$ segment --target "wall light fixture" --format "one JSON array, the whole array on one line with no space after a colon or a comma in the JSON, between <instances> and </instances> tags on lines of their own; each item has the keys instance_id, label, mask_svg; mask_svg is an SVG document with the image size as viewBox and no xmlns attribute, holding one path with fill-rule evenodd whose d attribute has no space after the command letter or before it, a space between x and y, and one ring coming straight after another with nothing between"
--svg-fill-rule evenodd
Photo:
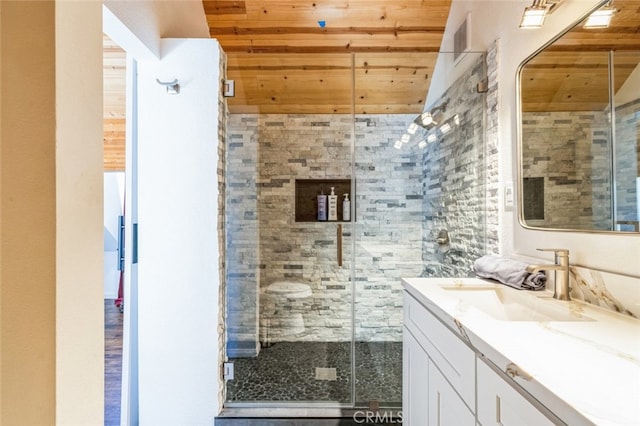
<instances>
[{"instance_id":1,"label":"wall light fixture","mask_svg":"<svg viewBox=\"0 0 640 426\"><path fill-rule=\"evenodd\" d=\"M583 28L588 29L595 29L608 28L614 15L618 10L612 5L613 1L611 1L603 7L591 13L583 25Z\"/></svg>"},{"instance_id":2,"label":"wall light fixture","mask_svg":"<svg viewBox=\"0 0 640 426\"><path fill-rule=\"evenodd\" d=\"M545 3L545 0L534 0L532 5L525 8L519 27L526 29L533 29L542 27L548 11L548 9Z\"/></svg>"}]
</instances>

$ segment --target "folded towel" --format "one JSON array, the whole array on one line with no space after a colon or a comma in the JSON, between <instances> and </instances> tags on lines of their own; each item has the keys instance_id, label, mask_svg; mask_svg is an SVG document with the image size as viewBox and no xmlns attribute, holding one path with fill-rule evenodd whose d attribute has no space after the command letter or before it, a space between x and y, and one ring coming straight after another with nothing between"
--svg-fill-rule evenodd
<instances>
[{"instance_id":1,"label":"folded towel","mask_svg":"<svg viewBox=\"0 0 640 426\"><path fill-rule=\"evenodd\" d=\"M541 290L545 288L546 276L542 271L533 274L526 271L527 264L516 260L501 257L493 255L485 255L475 261L473 267L473 271L480 277L493 279L507 285L518 289L535 290Z\"/></svg>"}]
</instances>

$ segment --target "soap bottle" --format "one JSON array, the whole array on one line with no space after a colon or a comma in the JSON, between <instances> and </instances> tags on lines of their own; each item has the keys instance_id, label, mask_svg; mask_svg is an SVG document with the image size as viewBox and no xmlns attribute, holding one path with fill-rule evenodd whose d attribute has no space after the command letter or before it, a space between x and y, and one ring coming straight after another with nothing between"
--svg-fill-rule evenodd
<instances>
[{"instance_id":1,"label":"soap bottle","mask_svg":"<svg viewBox=\"0 0 640 426\"><path fill-rule=\"evenodd\" d=\"M350 221L350 205L349 194L345 192L344 196L343 205L343 215L342 220L345 221Z\"/></svg>"},{"instance_id":2,"label":"soap bottle","mask_svg":"<svg viewBox=\"0 0 640 426\"><path fill-rule=\"evenodd\" d=\"M331 187L331 193L328 197L328 220L331 221L337 221L337 196L335 193L335 187Z\"/></svg>"},{"instance_id":3,"label":"soap bottle","mask_svg":"<svg viewBox=\"0 0 640 426\"><path fill-rule=\"evenodd\" d=\"M317 220L320 221L326 221L327 219L327 196L323 194L323 192L321 189L321 194L317 196L317 202L318 206L317 211Z\"/></svg>"}]
</instances>

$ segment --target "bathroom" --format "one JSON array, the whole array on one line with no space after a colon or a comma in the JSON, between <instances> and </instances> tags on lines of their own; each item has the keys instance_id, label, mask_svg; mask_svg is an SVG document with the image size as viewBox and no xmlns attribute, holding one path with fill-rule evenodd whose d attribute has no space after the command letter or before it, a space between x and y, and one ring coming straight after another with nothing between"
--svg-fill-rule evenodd
<instances>
[{"instance_id":1,"label":"bathroom","mask_svg":"<svg viewBox=\"0 0 640 426\"><path fill-rule=\"evenodd\" d=\"M232 378L226 381L226 412L261 406L289 410L290 414L303 407L375 407L379 409L401 409L401 388L397 378L401 367L402 315L402 288L399 280L404 277L473 277L473 261L487 253L512 253L511 257L534 263L539 258L534 249L547 246L571 247L572 262L612 271L611 261L575 245L574 240L620 238L636 253L633 234L611 235L536 232L517 224L517 169L508 167L515 146L500 144L498 140L516 140L515 130L497 123L516 119L511 108L501 107L515 102L504 93L512 88L516 78L502 78L500 58L516 70L518 60L501 58L500 50L522 42L499 39L480 52L439 52L438 65L434 79L445 78L444 92L432 83L426 103L440 124L449 123L453 129L445 133L428 127L397 143L417 117L411 114L250 114L230 114L227 129L227 265L227 325L226 368L233 369ZM328 194L340 179L346 185L337 198L350 193L354 221L319 221L313 214L317 208L316 194ZM311 179L316 186L306 195L312 214L306 219L298 219L298 186ZM452 13L458 20L486 18L487 10L454 2ZM354 54L354 74L366 69L364 55ZM584 229L607 229L607 221L584 225L575 222L572 227ZM560 219L576 215L565 207L546 215ZM617 301L635 291L611 287ZM566 228L566 219L561 226L530 221L528 226ZM633 266L625 262L622 273L633 277ZM582 283L589 287L586 267ZM633 281L623 277L620 282L633 286ZM533 132L543 132L527 121ZM269 290L275 282L279 291ZM371 381L372 369L378 382ZM587 295L584 299L599 304Z\"/></svg>"},{"instance_id":2,"label":"bathroom","mask_svg":"<svg viewBox=\"0 0 640 426\"><path fill-rule=\"evenodd\" d=\"M224 197L217 198L219 188L215 169L210 166L225 156L210 144L225 128L226 118L212 119L219 116L218 102L224 103L224 99L210 99L201 93L220 93L220 81L225 73L216 72L221 61L220 49L214 40L192 40L162 39L158 36L154 47L170 53L161 61L140 59L138 66L139 115L137 124L139 131L139 205L127 203L128 212L138 209L136 218L140 224L140 262L127 269L138 281L139 310L131 315L133 335L125 336L133 343L125 353L124 366L129 369L131 379L124 389L123 410L129 420L125 424L184 424L209 424L226 409L226 385L221 376L225 350L224 279L234 271L225 271L225 263L219 264L214 259L223 258L226 247L235 241L227 241L218 246L219 237L225 237L211 220L222 210L232 211L230 199L225 206ZM357 185L364 179L382 179L368 173L376 170L359 170L356 164L351 165L357 171L351 174L343 170L331 176L318 176L310 174L300 179L350 179L352 183L350 190L353 221L347 222L306 223L299 226L323 235L313 240L321 242L316 252L332 261L332 271L317 271L316 275L304 275L304 262L288 263L281 261L275 271L291 280L308 279L317 286L324 282L333 295L340 294L339 300L354 299L354 293L348 289L358 281L348 281L350 277L376 279L376 273L369 271L370 263L379 262L386 266L394 265L393 278L410 275L436 276L445 274L467 276L474 257L491 252L522 259L532 263L552 262L550 254L536 252L537 248L564 248L570 251L572 264L586 266L585 277L593 276L590 271L608 271L618 278L626 295L617 298L634 305L638 291L640 241L637 234L628 232L602 233L553 231L525 228L519 224L518 171L518 131L517 74L519 66L527 57L586 13L596 2L564 0L562 5L548 17L543 27L537 30L527 31L518 28L523 9L531 5L531 1L513 2L453 2L450 13L451 31L447 30L446 39L470 14L472 23L471 52L482 52L466 56L467 66L481 60L482 67L464 67L478 81L469 81L467 96L482 100L479 107L485 112L481 125L482 139L472 141L471 151L484 166L476 170L474 191L483 192L479 202L464 212L473 215L474 229L461 233L464 223L450 224L446 222L453 214L443 209L441 218L435 210L429 219L434 221L427 226L423 217L428 208L465 207L453 202L454 198L443 196L441 202L425 207L422 185L423 163L412 158L418 151L417 145L404 150L397 150L391 146L384 146L395 153L385 158L385 163L402 159L392 170L400 176L411 175L406 185L401 188L389 182L370 189L376 195L383 189L393 190L396 198L381 198L393 205L405 205L407 217L367 225L362 217L366 213L357 204L364 190ZM40 363L32 360L33 351L27 352L16 378L3 375L3 384L12 389L24 389L13 382L27 383L23 378L35 374L47 378L47 382L38 387L43 393L25 392L6 392L1 396L8 406L16 407L14 411L36 411L28 408L43 403L51 409L47 410L48 421L39 421L46 424L53 423L56 415L60 418L83 419L70 423L91 424L103 410L101 394L94 388L100 388L102 341L102 323L88 309L102 299L102 287L97 295L87 294L85 270L78 271L79 265L87 263L101 265L95 258L83 263L68 257L64 248L73 246L69 252L77 256L78 247L84 248L89 235L76 225L58 229L46 221L33 220L26 235L32 235L34 229L42 230L39 235L67 236L69 230L84 234L71 239L57 242L69 244L60 246L57 251L47 248L49 254L43 255L32 246L33 239L25 239L21 253L29 253L29 262L46 263L47 268L33 268L33 263L19 263L26 266L15 272L3 263L3 312L15 312L16 316L3 315L3 327L14 326L25 334L19 336L18 343L27 340L36 347L46 344L42 351L52 362L43 375ZM69 45L69 57L80 56L78 66L69 69L69 73L58 72L56 78L65 80L66 95L81 94L85 87L83 79L75 78L85 62L95 65L97 77L101 68L98 59L94 61L79 48L93 40L97 46L102 36L99 23L102 7L88 2L64 2L64 7L44 14L53 21L53 11L59 17L71 11L79 13L65 22L64 30L76 36L71 44L66 38L55 38L58 46ZM79 207L67 215L55 213L55 202L46 212L59 221L72 220L79 211L95 219L99 232L102 228L102 212L94 206L100 206L99 196L88 198L78 196L78 186L91 192L91 186L101 188L102 172L93 180L79 165L88 163L77 159L88 155L100 168L102 152L86 154L86 137L82 142L68 159L63 152L57 152L56 161L69 160L65 170L77 172L77 178L70 183L49 173L35 181L51 193L57 191L58 197L67 193L60 190L62 185L68 185L69 205ZM350 318L355 327L347 326L347 333L369 341L393 342L398 336L396 331L400 321L396 311L384 309L379 311L363 306L363 312ZM268 286L277 278L265 275L273 272L260 256L267 254L278 255L287 253L264 252L248 247L246 267L253 267L247 274L264 275L266 282L248 281L252 291L247 293L248 303L255 307L250 313L254 329L251 333L254 351L276 348L282 343L267 340L264 348L255 344L260 341L259 327L261 318L259 308L261 295L257 286ZM456 113L465 124L476 118L463 115L470 109L458 108L449 87L461 77L446 68L433 73L433 84L424 106L431 108L446 104L443 114L452 114L444 119L453 119ZM58 265L57 275L67 272L68 277L81 277L83 282L78 284L73 280L62 279L57 283L42 273L31 281L47 283L48 287L42 292L15 293L20 296L10 300L4 297L5 286L9 285L5 277L14 277L16 282L23 283L23 277L33 270L50 270L56 256L69 262ZM26 315L18 311L26 305L18 302L39 297L44 301L43 305L56 307L42 322L48 326L42 335L57 334L56 344L28 330L39 325L29 321L21 321ZM372 130L371 145L382 148L375 129L383 117L363 117L356 113L361 120L351 120L337 131L351 136L333 139L327 143L351 143L368 130ZM252 131L265 131L282 139L273 128L287 121L268 117L264 120L249 120L246 127L255 126L245 137L239 129L230 128L229 135L242 134L238 141L229 138L229 150L241 151L241 146L230 146L234 143L253 143ZM78 119L89 114L88 104L99 110L99 95L94 103L85 94L86 105L73 111L68 122L73 124L70 130L67 122L61 121L58 126L59 131L66 129L76 132L85 125L92 126L91 120ZM179 95L168 95L164 89L158 86L156 79L171 81L175 74L191 76L183 84ZM295 184L295 177L270 176L255 181L276 194L279 189L278 178L283 186ZM389 121L391 143L401 135L418 114L412 114L404 119ZM400 286L375 283L367 289L372 292L380 292L383 303L392 303L394 291L402 291ZM26 85L15 98L25 99L35 105L47 106L41 100L43 93ZM376 251L376 246L365 239L370 236L364 232L391 236L388 245L394 248L390 251ZM8 170L14 151L4 149L9 140L4 131L10 122L2 119L3 173ZM248 238L257 239L256 235L264 231L269 238L279 238L278 247L284 250L295 249L290 241L282 241L282 236L256 226ZM343 272L337 269L337 227L343 225ZM12 223L23 224L7 214L3 203L3 232L23 230L19 226L11 227ZM49 162L44 162L38 154L29 158L30 169L55 169ZM21 41L19 37L6 36L5 31L20 31L2 22L3 47ZM172 33L167 25L161 32L165 37L208 37L208 33ZM374 409L375 402L396 404L396 409L398 401L386 401L377 395L366 395L362 401ZM300 172L304 167L303 158L292 155L285 166ZM359 266L350 261L354 253L369 250L360 274ZM358 158L357 153L337 153L338 147L327 147L337 150L331 163ZM394 238L401 232L409 233L412 228L416 232L407 237L412 243L396 251L400 238ZM321 117L313 122L322 128L342 125ZM357 399L350 382L347 404L350 408ZM361 327L356 324L364 319L371 319L377 322L375 327ZM437 243L442 230L448 231L449 245ZM136 306L136 298L128 297L129 302L125 316ZM102 256L102 234L98 232L97 251ZM14 11L2 3L3 19ZM9 102L2 106L3 119L12 107ZM282 198L276 198L270 207L277 209L282 205ZM453 139L460 135L461 129L453 130L447 137ZM44 78L49 84L47 93L54 93L55 83ZM119 7L131 2L111 2L113 11ZM33 138L40 141L57 141L47 133L46 137ZM95 281L99 282L103 269L96 267ZM3 81L10 76L5 74L7 61L2 60ZM34 311L37 304L26 309L28 315L40 314ZM3 262L7 262L12 251L3 251ZM384 333L379 333L381 321L389 326ZM24 209L26 214L34 215L31 203ZM368 229L359 234L359 226L373 226L373 231ZM487 78L486 91L476 83ZM78 327L77 315L83 314L83 327ZM53 37L53 30L47 32L43 31L42 38ZM3 349L6 342L15 337L3 334ZM196 74L193 69L207 69L206 75ZM41 33L25 25L34 37ZM154 12L137 14L136 16L155 16ZM49 48L48 55L37 55L44 60L52 56ZM387 257L394 257L393 262L380 262ZM80 399L90 402L80 406L76 402ZM3 179L3 194L6 186L12 183ZM45 50L48 46L43 43L35 47ZM409 223L406 230L400 225L400 221ZM82 351L68 350L76 347L88 348ZM57 395L52 407L51 391ZM27 20L23 15L19 16L26 23L31 21L32 15ZM101 134L100 122L96 124L97 134ZM395 259L410 259L407 265ZM276 221L281 220L281 212L277 210ZM3 84L3 101L8 85ZM311 298L301 303L318 303ZM287 117L295 123L300 117ZM81 28L76 27L86 22L92 23ZM84 8L89 8L93 14L87 15ZM293 214L290 206L285 217ZM338 316L340 312L332 312L331 317ZM337 325L330 332L339 332ZM138 43L137 48L142 49L146 46ZM3 48L3 58L9 52ZM278 407L286 410L298 407ZM50 239L50 247L57 240ZM320 367L334 367L328 363ZM144 7L147 2L140 2L140 7ZM87 32L92 37L82 37ZM313 136L323 132L313 131ZM131 262L130 252L126 261ZM49 378L59 377L58 382ZM55 179L56 186L49 185ZM454 159L442 158L443 162ZM166 172L171 164L171 173ZM357 309L355 302L350 306ZM417 219L411 214L417 212ZM340 402L333 406L340 408ZM426 150L437 148L433 145ZM390 268L381 269L386 273Z\"/></svg>"},{"instance_id":3,"label":"bathroom","mask_svg":"<svg viewBox=\"0 0 640 426\"><path fill-rule=\"evenodd\" d=\"M456 63L452 53L443 55L443 68L430 71L432 85L424 105L455 125L456 114L463 126L454 128L437 143L418 145L428 130L419 128L415 139L397 149L394 145L419 113L390 118L385 114L341 113L305 117L304 112L279 115L246 111L219 121L228 141L219 157L232 159L223 178L227 189L218 200L224 212L219 223L230 220L222 235L210 229L210 222L195 220L194 211L203 217L219 213L217 205L204 208L196 197L185 203L167 203L165 193L153 204L141 199L140 214L159 216L156 232L165 236L167 223L177 228L169 235L186 235L181 226L188 226L196 242L209 244L213 241L228 262L217 266L204 258L209 249L196 251L189 242L167 248L162 239L146 241L145 254L182 267L156 271L147 263L140 263L141 291L152 303L141 304L141 327L154 327L159 318L181 318L185 327L164 327L161 334L175 343L169 348L148 338L140 341L140 363L146 374L163 365L163 379L184 392L179 406L157 390L147 376L140 378L140 410L147 418L161 421L163 411L177 419L198 401L212 415L241 416L264 407L268 415L290 416L294 414L343 416L342 410L357 406L399 409L398 388L400 365L393 343L398 343L402 324L400 276L470 276L473 259L487 253L498 253L538 263L549 258L535 249L553 247L570 249L572 263L637 277L638 235L540 231L521 227L513 191L517 191L517 129L516 76L519 64L586 11L587 4L568 1L548 19L543 29L531 32L517 28L525 4L497 11L481 2L453 2L450 16L452 33L470 14L473 42L480 44ZM244 397L234 386L242 382L246 371L238 359L253 360L286 346L281 329L268 327L284 318L272 316L274 299L265 290L280 281L309 286L281 308L301 320L307 329L295 336L303 344L312 343L310 351L315 356L305 367L321 391L318 397L262 391ZM351 181L350 189L337 192L339 201L349 191L352 212L350 221L295 221L295 179L299 185L311 180L328 180L325 187L317 190L329 194L332 181ZM367 352L381 354L368 371L394 373L393 394L367 394L372 388L358 386L363 355L351 349L362 341ZM157 357L158 351L176 351L175 359L183 359L181 348L194 348L187 352L200 355L174 372L173 363ZM193 156L174 177L191 176L192 165L212 162L190 144L180 145ZM218 193L217 183L195 177L187 182L203 193ZM431 182L424 169L453 170L449 181ZM190 93L186 86L179 96L152 98L157 104L185 102ZM154 158L159 170L145 181L160 180L170 187L162 159ZM287 370L268 371L272 383L298 369L287 364ZM175 274L175 282L182 282L187 271L190 284L177 291L166 274ZM150 126L157 141L166 138L155 117ZM316 343L348 343L347 349L327 350ZM231 351L233 366L226 365L226 382L220 379L221 366L229 360L224 351ZM202 384L197 392L182 381L187 377ZM167 122L182 117L180 110L172 106ZM156 74L141 68L153 77L145 90L156 90ZM346 374L338 369L338 356L347 358ZM186 214L191 220L178 226L172 218ZM448 244L438 244L440 231L448 231ZM342 267L338 254L337 237L342 236ZM210 280L228 284L211 291ZM179 201L184 197L181 191L170 192ZM173 161L172 151L166 150L166 161ZM350 95L343 87L334 96ZM321 159L321 165L313 164L307 157ZM426 149L438 161L422 156ZM279 147L273 151L264 148L263 143ZM185 314L185 306L199 305ZM152 225L146 220L144 224L147 234ZM495 34L500 24L506 33ZM301 388L299 380L289 388ZM353 63L361 63L355 53Z\"/></svg>"}]
</instances>

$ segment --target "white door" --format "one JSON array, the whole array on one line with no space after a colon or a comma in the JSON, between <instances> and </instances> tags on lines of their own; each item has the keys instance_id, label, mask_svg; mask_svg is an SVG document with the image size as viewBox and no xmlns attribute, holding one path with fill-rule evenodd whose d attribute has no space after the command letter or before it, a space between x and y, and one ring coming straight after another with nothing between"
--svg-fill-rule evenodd
<instances>
[{"instance_id":1,"label":"white door","mask_svg":"<svg viewBox=\"0 0 640 426\"><path fill-rule=\"evenodd\" d=\"M125 176L124 172L104 172L104 299L116 299L118 294L118 288L120 280L120 252L122 236L120 228L120 219L124 213L124 192Z\"/></svg>"}]
</instances>

